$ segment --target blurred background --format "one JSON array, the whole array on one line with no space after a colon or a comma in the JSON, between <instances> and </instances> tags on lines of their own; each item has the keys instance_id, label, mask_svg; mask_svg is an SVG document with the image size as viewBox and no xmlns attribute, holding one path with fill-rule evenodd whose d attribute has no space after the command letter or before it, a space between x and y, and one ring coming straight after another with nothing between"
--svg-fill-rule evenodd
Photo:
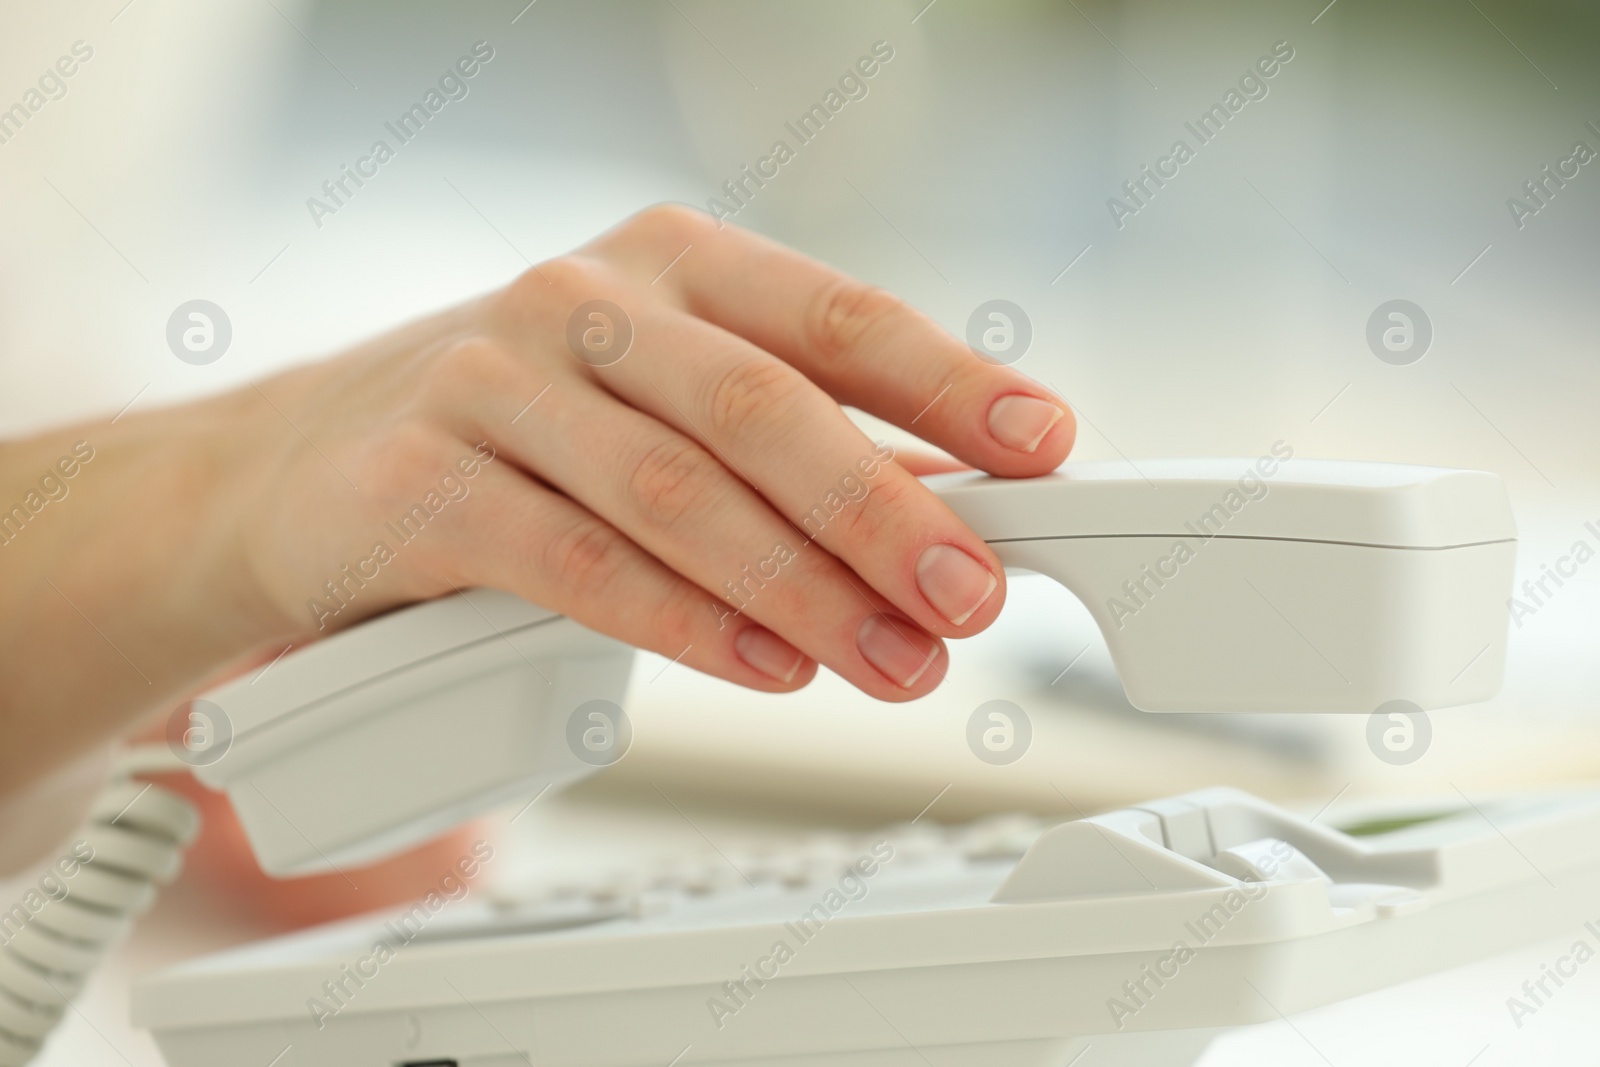
<instances>
[{"instance_id":1,"label":"blurred background","mask_svg":"<svg viewBox=\"0 0 1600 1067\"><path fill-rule=\"evenodd\" d=\"M492 287L655 201L706 204L783 139L796 153L734 219L899 294L961 336L981 303L1008 299L1027 313L1033 341L1015 366L1059 390L1079 415L1078 459L1261 454L1281 439L1301 455L1487 468L1507 480L1521 531L1519 582L1583 542L1600 549L1600 299L1600 158L1600 26L1600 8L1580 0L1218 0L1044 0L845 3L280 0L97 0L0 10L0 107L26 110L0 128L0 437L232 388ZM876 705L827 675L793 697L759 697L641 655L629 699L635 747L611 772L510 822L497 819L506 885L598 869L646 851L912 818L952 821L1015 808L1068 816L1221 782L1353 818L1396 796L1464 796L1600 778L1600 562L1512 629L1506 689L1494 702L1433 713L1428 750L1402 766L1376 758L1363 717L1147 716L1129 707L1088 614L1061 588L1020 577L998 625L955 649L948 683L913 705ZM364 897L321 883L266 887L212 805L210 841L181 885L92 992L82 1021L53 1049L63 1063L156 1062L152 1045L124 1023L126 975L157 962L402 897L416 880L402 871ZM1030 716L1032 745L1018 762L994 767L967 749L966 722L978 704L1009 699ZM233 328L225 355L202 367L175 359L165 335L174 308L197 298L220 306ZM387 128L481 41L493 58L404 146ZM789 129L880 41L893 51L865 88L805 145ZM1369 342L1369 321L1392 300L1414 303L1429 326L1398 356ZM330 215L307 206L381 137L397 151ZM1205 144L1189 128L1274 53L1278 68ZM1194 155L1140 203L1125 191L1182 139ZM78 57L73 74L28 97L62 56ZM460 848L444 844L440 863L412 859L424 886Z\"/></svg>"}]
</instances>

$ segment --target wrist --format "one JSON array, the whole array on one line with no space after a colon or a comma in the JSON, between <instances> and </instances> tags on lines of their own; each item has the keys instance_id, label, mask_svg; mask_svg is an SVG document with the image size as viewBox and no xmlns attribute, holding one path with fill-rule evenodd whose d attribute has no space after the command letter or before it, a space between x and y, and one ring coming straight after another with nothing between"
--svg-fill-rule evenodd
<instances>
[{"instance_id":1,"label":"wrist","mask_svg":"<svg viewBox=\"0 0 1600 1067\"><path fill-rule=\"evenodd\" d=\"M110 743L147 712L185 698L220 669L270 638L272 625L241 578L234 525L242 458L250 453L251 420L227 397L177 408L89 422L0 447L0 508L21 507L0 546L0 716L33 726L11 746L0 746L0 793L22 786L98 744Z\"/></svg>"},{"instance_id":2,"label":"wrist","mask_svg":"<svg viewBox=\"0 0 1600 1067\"><path fill-rule=\"evenodd\" d=\"M248 388L206 401L192 412L193 424L170 440L183 454L171 458L173 469L183 473L169 488L179 513L173 527L190 541L161 564L174 578L171 605L175 627L203 626L212 630L223 662L267 645L305 639L304 621L287 610L272 588L273 568L263 566L262 553L266 545L278 517L271 511L283 456L300 443L285 421Z\"/></svg>"}]
</instances>

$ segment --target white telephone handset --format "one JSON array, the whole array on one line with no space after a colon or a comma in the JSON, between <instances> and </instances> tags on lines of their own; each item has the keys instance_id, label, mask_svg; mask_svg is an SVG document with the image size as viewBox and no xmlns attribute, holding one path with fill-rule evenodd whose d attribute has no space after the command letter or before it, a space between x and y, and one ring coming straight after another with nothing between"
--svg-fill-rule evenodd
<instances>
[{"instance_id":1,"label":"white telephone handset","mask_svg":"<svg viewBox=\"0 0 1600 1067\"><path fill-rule=\"evenodd\" d=\"M1307 711L1369 713L1393 699L1428 709L1488 699L1501 685L1516 534L1505 492L1497 476L1484 472L1360 462L1199 459L1070 465L1041 479L1007 480L966 473L928 478L928 485L1010 565L1049 575L1084 599L1104 633L1131 702L1151 711ZM233 731L227 756L194 769L203 783L228 792L265 871L290 875L378 859L499 803L590 774L606 761L582 758L566 735L581 706L621 705L632 650L507 594L481 589L400 610L290 654L261 680L238 679L205 696Z\"/></svg>"}]
</instances>

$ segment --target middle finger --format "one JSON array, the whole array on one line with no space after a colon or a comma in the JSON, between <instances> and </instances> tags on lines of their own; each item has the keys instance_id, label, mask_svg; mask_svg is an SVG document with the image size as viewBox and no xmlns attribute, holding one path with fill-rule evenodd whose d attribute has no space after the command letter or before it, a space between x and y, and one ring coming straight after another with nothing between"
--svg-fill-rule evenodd
<instances>
[{"instance_id":1,"label":"middle finger","mask_svg":"<svg viewBox=\"0 0 1600 1067\"><path fill-rule=\"evenodd\" d=\"M829 396L795 369L742 338L686 313L658 310L640 324L636 353L595 373L601 385L702 444L748 482L801 532L853 569L869 585L932 634L967 637L992 623L1004 599L1003 569L991 549L918 480L892 460L892 451L869 440Z\"/></svg>"}]
</instances>

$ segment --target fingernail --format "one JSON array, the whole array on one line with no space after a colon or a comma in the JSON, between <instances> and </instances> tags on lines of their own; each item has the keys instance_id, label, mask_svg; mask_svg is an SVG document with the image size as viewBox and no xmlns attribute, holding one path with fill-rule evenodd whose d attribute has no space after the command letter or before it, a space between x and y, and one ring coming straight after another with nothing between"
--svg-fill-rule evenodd
<instances>
[{"instance_id":1,"label":"fingernail","mask_svg":"<svg viewBox=\"0 0 1600 1067\"><path fill-rule=\"evenodd\" d=\"M879 614L867 617L861 624L856 635L858 649L863 657L890 680L903 688L911 688L937 657L938 642L908 621Z\"/></svg>"},{"instance_id":2,"label":"fingernail","mask_svg":"<svg viewBox=\"0 0 1600 1067\"><path fill-rule=\"evenodd\" d=\"M926 548L918 558L915 569L917 584L925 597L941 615L954 625L962 625L988 599L998 585L997 579L989 569L966 552L952 545L940 543Z\"/></svg>"},{"instance_id":3,"label":"fingernail","mask_svg":"<svg viewBox=\"0 0 1600 1067\"><path fill-rule=\"evenodd\" d=\"M736 654L750 667L783 683L791 683L805 661L803 654L768 630L758 627L748 627L736 636L734 643Z\"/></svg>"},{"instance_id":4,"label":"fingernail","mask_svg":"<svg viewBox=\"0 0 1600 1067\"><path fill-rule=\"evenodd\" d=\"M1012 394L1001 397L991 405L987 419L989 431L999 443L1010 449L1026 453L1033 453L1053 426L1062 418L1064 413L1060 407L1048 401L1025 395Z\"/></svg>"}]
</instances>

